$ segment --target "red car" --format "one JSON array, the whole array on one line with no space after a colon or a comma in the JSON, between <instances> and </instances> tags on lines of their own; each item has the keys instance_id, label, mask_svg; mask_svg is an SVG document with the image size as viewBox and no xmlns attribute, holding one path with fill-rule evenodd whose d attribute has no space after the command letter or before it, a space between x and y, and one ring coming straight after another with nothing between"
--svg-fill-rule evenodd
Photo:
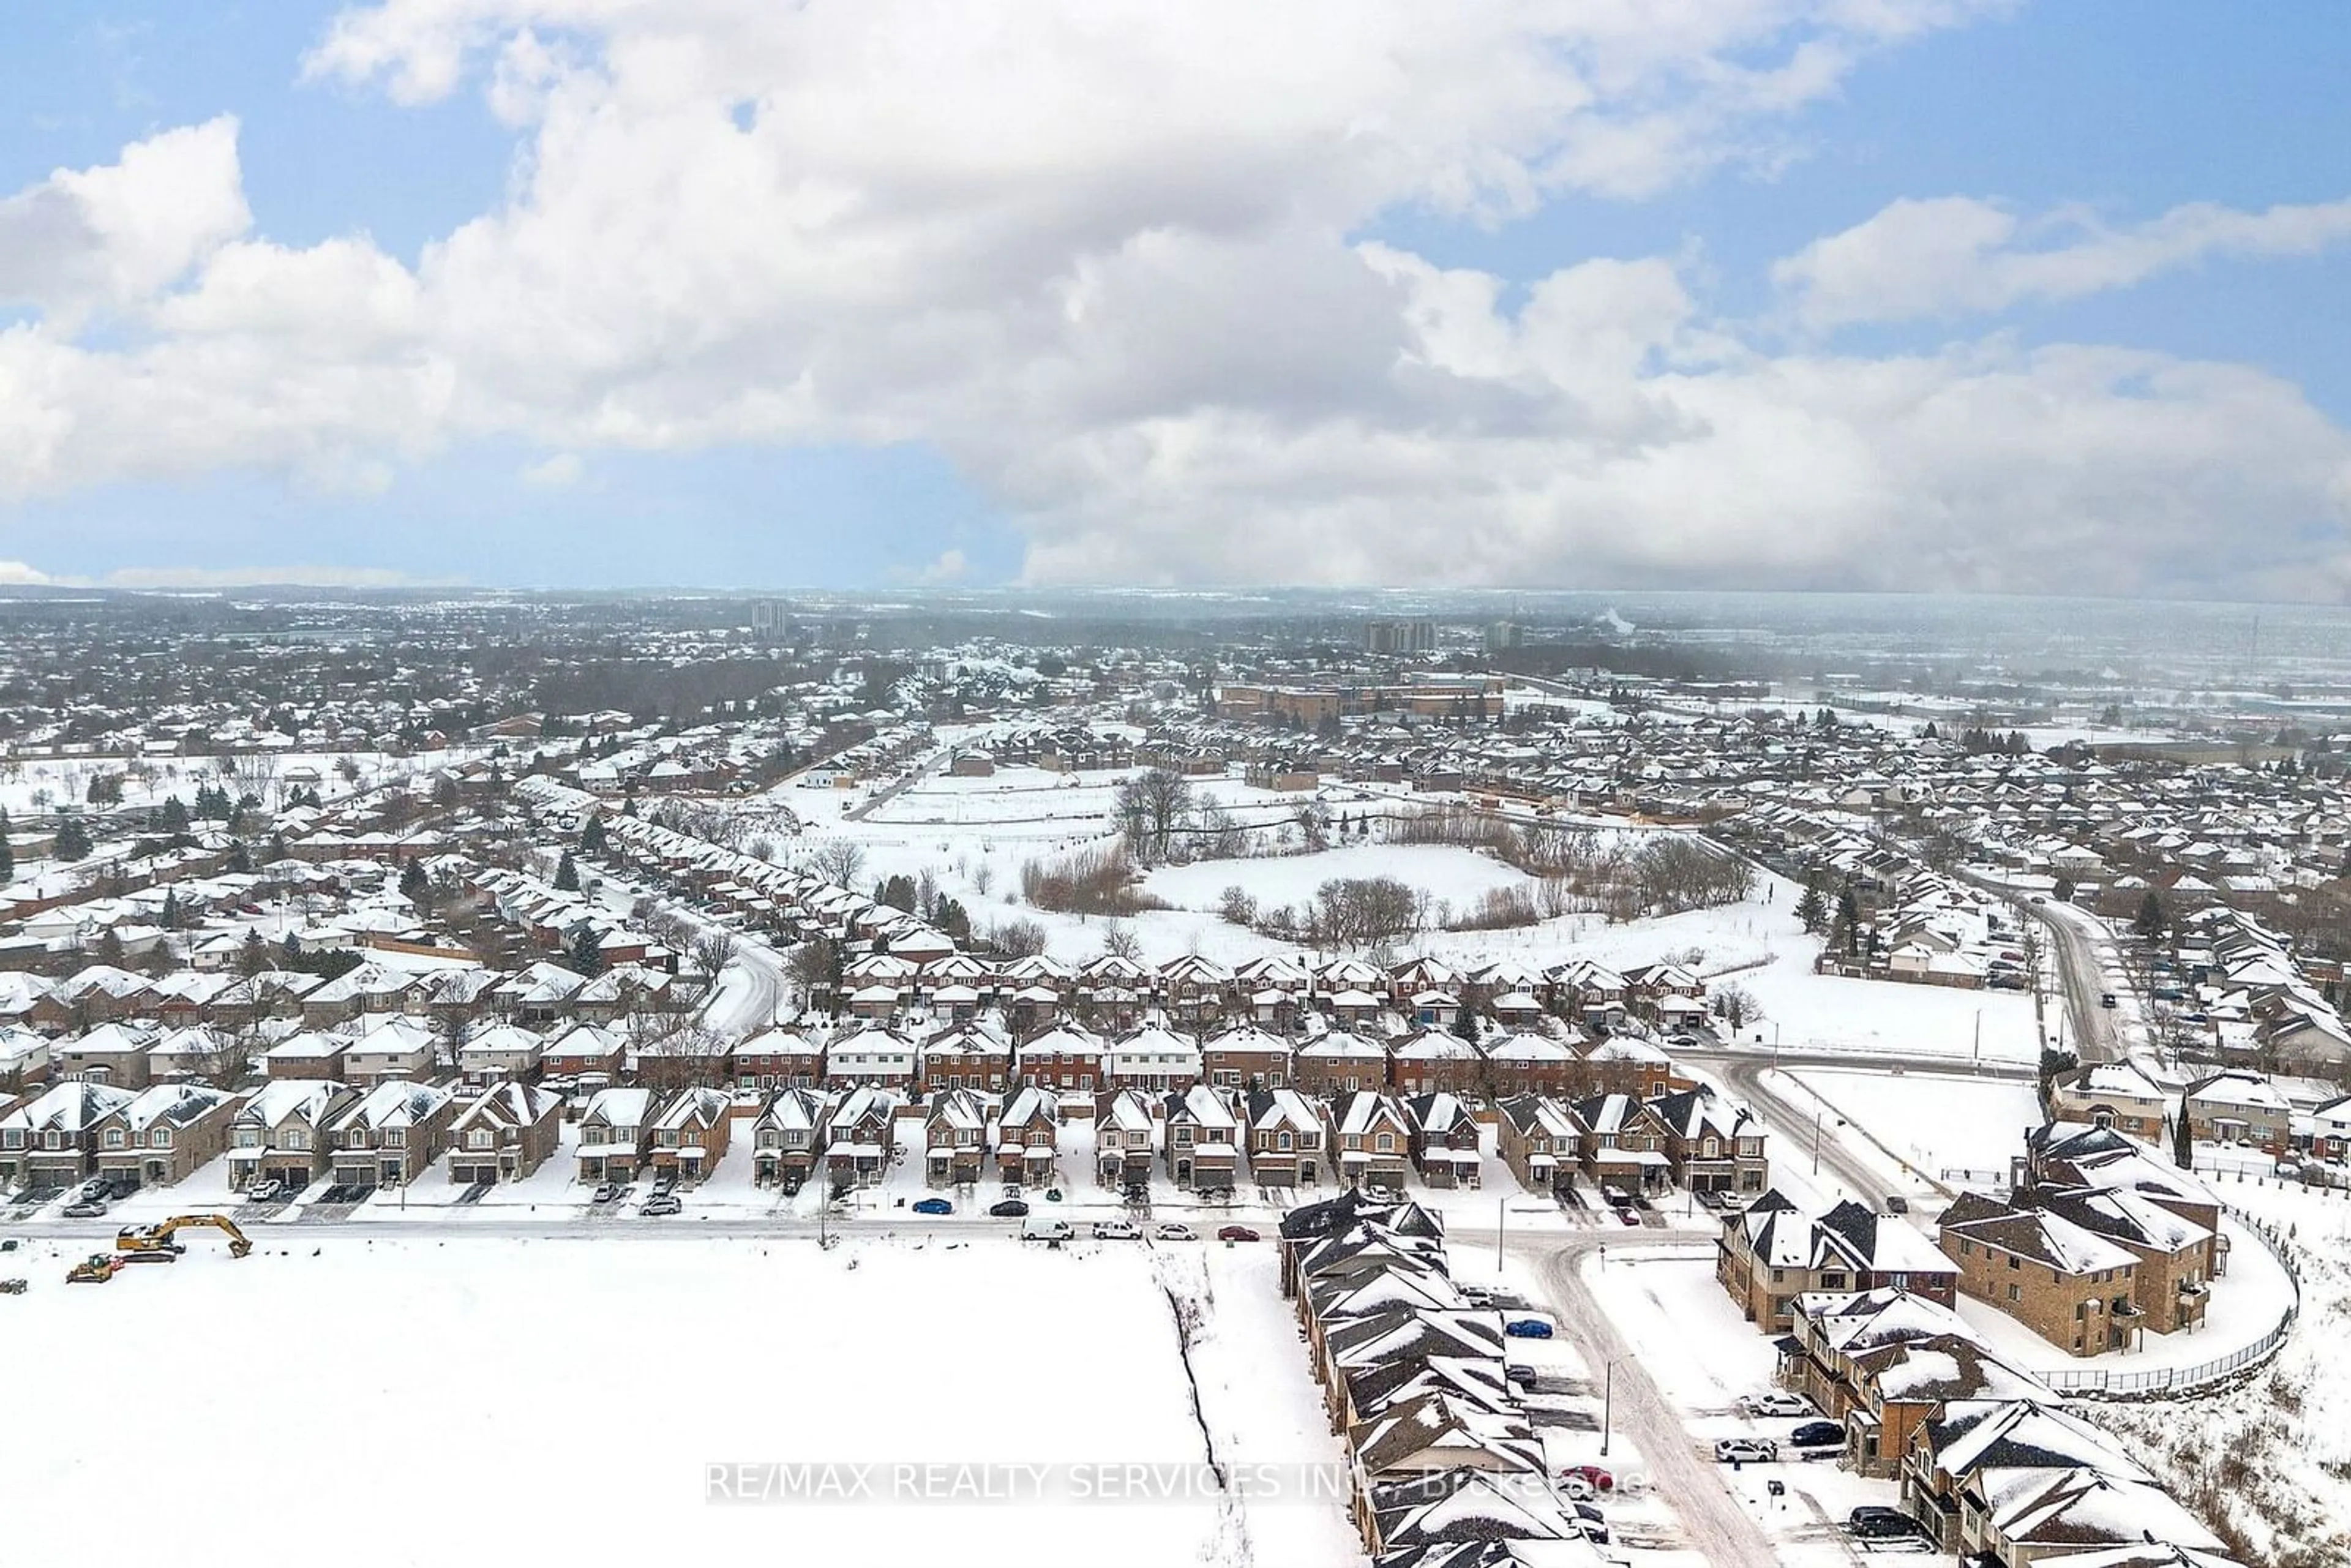
<instances>
[{"instance_id":1,"label":"red car","mask_svg":"<svg viewBox=\"0 0 2351 1568\"><path fill-rule=\"evenodd\" d=\"M1217 1234L1219 1240L1230 1242L1255 1242L1260 1239L1259 1234L1254 1229L1239 1225L1228 1225L1219 1229Z\"/></svg>"},{"instance_id":2,"label":"red car","mask_svg":"<svg viewBox=\"0 0 2351 1568\"><path fill-rule=\"evenodd\" d=\"M1614 1478L1610 1472L1595 1465L1585 1464L1567 1467L1559 1473L1559 1483L1571 1494L1608 1492L1614 1490Z\"/></svg>"},{"instance_id":3,"label":"red car","mask_svg":"<svg viewBox=\"0 0 2351 1568\"><path fill-rule=\"evenodd\" d=\"M1618 1208L1614 1211L1621 1224L1627 1226L1638 1226L1642 1222L1637 1213L1630 1208Z\"/></svg>"}]
</instances>

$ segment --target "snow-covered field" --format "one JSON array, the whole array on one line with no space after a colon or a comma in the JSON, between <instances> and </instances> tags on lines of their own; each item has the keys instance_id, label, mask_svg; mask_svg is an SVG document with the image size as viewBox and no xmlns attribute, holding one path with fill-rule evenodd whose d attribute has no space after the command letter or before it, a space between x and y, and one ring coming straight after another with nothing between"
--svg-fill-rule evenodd
<instances>
[{"instance_id":1,"label":"snow-covered field","mask_svg":"<svg viewBox=\"0 0 2351 1568\"><path fill-rule=\"evenodd\" d=\"M1466 911L1488 892L1532 885L1532 879L1504 862L1462 848L1439 845L1357 844L1310 854L1226 861L1209 861L1154 870L1144 880L1145 891L1180 909L1213 912L1225 887L1241 885L1264 907L1288 904L1304 908L1322 883L1332 879L1393 877L1458 911Z\"/></svg>"},{"instance_id":2,"label":"snow-covered field","mask_svg":"<svg viewBox=\"0 0 2351 1568\"><path fill-rule=\"evenodd\" d=\"M1027 1249L1008 1239L893 1245L673 1239L522 1242L303 1235L235 1262L200 1239L180 1264L130 1270L105 1286L65 1286L68 1248L35 1243L0 1261L33 1282L6 1304L13 1342L83 1350L12 1359L9 1406L37 1416L38 1439L12 1446L5 1558L60 1563L88 1558L96 1528L180 1563L233 1564L331 1551L352 1568L450 1561L748 1561L784 1560L1029 1565L1084 1560L1154 1564L1356 1560L1339 1504L1256 1508L1224 1503L1209 1490L1171 1500L948 1501L956 1471L903 1474L896 1466L1201 1464L1206 1456L1168 1298L1215 1299L1196 1347L1203 1409L1227 1463L1325 1463L1338 1458L1280 1311L1270 1249ZM877 1465L869 1484L893 1505L711 1502L714 1466ZM792 1484L758 1469L724 1471L733 1490Z\"/></svg>"},{"instance_id":3,"label":"snow-covered field","mask_svg":"<svg viewBox=\"0 0 2351 1568\"><path fill-rule=\"evenodd\" d=\"M270 776L280 784L299 777L327 802L397 779L490 755L491 747L476 745L402 756L371 750L276 753L259 766L274 769ZM127 765L120 757L91 757L25 760L0 770L0 803L18 823L53 806L84 802L90 780L102 776L125 775ZM133 809L155 806L174 794L190 805L199 784L234 784L241 758L227 757L159 757L146 758L123 781L122 805ZM357 778L348 781L339 769L346 757L352 762ZM264 803L275 807L274 796Z\"/></svg>"},{"instance_id":4,"label":"snow-covered field","mask_svg":"<svg viewBox=\"0 0 2351 1568\"><path fill-rule=\"evenodd\" d=\"M2025 1133L2042 1121L2033 1084L2026 1081L1991 1079L1941 1072L1889 1072L1807 1067L1782 1074L1803 1091L1792 1098L1848 1120L1866 1137L1845 1136L1843 1141L1857 1152L1924 1176L1952 1186L1996 1184L1968 1178L1995 1176L2004 1183L2012 1157L2022 1153Z\"/></svg>"}]
</instances>

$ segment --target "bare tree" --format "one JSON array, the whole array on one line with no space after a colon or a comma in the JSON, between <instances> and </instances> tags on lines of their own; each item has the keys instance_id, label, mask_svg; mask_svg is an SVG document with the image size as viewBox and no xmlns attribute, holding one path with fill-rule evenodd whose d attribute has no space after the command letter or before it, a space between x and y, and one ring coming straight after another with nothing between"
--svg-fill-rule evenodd
<instances>
[{"instance_id":1,"label":"bare tree","mask_svg":"<svg viewBox=\"0 0 2351 1568\"><path fill-rule=\"evenodd\" d=\"M1190 785L1182 776L1165 768L1151 768L1124 781L1118 788L1113 810L1135 856L1148 863L1166 861L1174 836L1193 810L1194 800Z\"/></svg>"},{"instance_id":2,"label":"bare tree","mask_svg":"<svg viewBox=\"0 0 2351 1568\"><path fill-rule=\"evenodd\" d=\"M1114 919L1104 927L1102 939L1102 950L1104 956L1124 959L1132 962L1140 960L1142 952L1140 938L1130 924Z\"/></svg>"},{"instance_id":3,"label":"bare tree","mask_svg":"<svg viewBox=\"0 0 2351 1568\"><path fill-rule=\"evenodd\" d=\"M721 929L711 928L694 937L688 950L694 966L705 977L705 988L715 988L721 972L733 958L737 951L737 939L733 934Z\"/></svg>"},{"instance_id":4,"label":"bare tree","mask_svg":"<svg viewBox=\"0 0 2351 1568\"><path fill-rule=\"evenodd\" d=\"M841 887L853 887L866 861L865 852L861 845L849 839L836 838L820 844L811 857L811 863L830 883Z\"/></svg>"}]
</instances>

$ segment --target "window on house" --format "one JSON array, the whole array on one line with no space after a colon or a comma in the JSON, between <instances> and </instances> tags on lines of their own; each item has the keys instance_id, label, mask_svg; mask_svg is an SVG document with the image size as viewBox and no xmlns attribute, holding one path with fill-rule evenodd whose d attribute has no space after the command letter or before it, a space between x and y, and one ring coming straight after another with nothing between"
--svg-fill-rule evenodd
<instances>
[{"instance_id":1,"label":"window on house","mask_svg":"<svg viewBox=\"0 0 2351 1568\"><path fill-rule=\"evenodd\" d=\"M104 1145L110 1149L120 1149L125 1146L126 1141L124 1130L120 1128L109 1128L104 1136Z\"/></svg>"},{"instance_id":2,"label":"window on house","mask_svg":"<svg viewBox=\"0 0 2351 1568\"><path fill-rule=\"evenodd\" d=\"M2007 1286L2007 1300L2013 1303L2021 1301L2021 1285L2011 1283Z\"/></svg>"}]
</instances>

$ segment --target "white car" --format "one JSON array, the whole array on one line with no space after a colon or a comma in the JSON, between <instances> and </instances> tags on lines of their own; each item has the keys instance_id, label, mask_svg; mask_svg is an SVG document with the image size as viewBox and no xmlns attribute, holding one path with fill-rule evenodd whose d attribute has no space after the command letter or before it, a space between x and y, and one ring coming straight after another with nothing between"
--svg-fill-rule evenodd
<instances>
[{"instance_id":1,"label":"white car","mask_svg":"<svg viewBox=\"0 0 2351 1568\"><path fill-rule=\"evenodd\" d=\"M1714 1446L1715 1460L1723 1463L1757 1463L1776 1461L1778 1454L1777 1445L1767 1440L1743 1437L1719 1439Z\"/></svg>"},{"instance_id":2,"label":"white car","mask_svg":"<svg viewBox=\"0 0 2351 1568\"><path fill-rule=\"evenodd\" d=\"M1198 1235L1192 1228L1180 1223L1169 1222L1159 1225L1155 1232L1155 1239L1162 1241L1186 1242L1198 1240Z\"/></svg>"},{"instance_id":3,"label":"white car","mask_svg":"<svg viewBox=\"0 0 2351 1568\"><path fill-rule=\"evenodd\" d=\"M246 1201L256 1203L272 1202L278 1198L283 1189L282 1183L273 1178L264 1180L254 1185L247 1189L245 1195Z\"/></svg>"},{"instance_id":4,"label":"white car","mask_svg":"<svg viewBox=\"0 0 2351 1568\"><path fill-rule=\"evenodd\" d=\"M1756 1417L1802 1417L1813 1415L1813 1408L1808 1401L1794 1394L1779 1390L1771 1390L1750 1395L1741 1401L1742 1406L1749 1416Z\"/></svg>"},{"instance_id":5,"label":"white car","mask_svg":"<svg viewBox=\"0 0 2351 1568\"><path fill-rule=\"evenodd\" d=\"M1125 1220L1110 1219L1095 1221L1092 1228L1092 1236L1097 1239L1117 1239L1127 1240L1139 1239L1142 1234L1140 1228L1133 1223Z\"/></svg>"}]
</instances>

